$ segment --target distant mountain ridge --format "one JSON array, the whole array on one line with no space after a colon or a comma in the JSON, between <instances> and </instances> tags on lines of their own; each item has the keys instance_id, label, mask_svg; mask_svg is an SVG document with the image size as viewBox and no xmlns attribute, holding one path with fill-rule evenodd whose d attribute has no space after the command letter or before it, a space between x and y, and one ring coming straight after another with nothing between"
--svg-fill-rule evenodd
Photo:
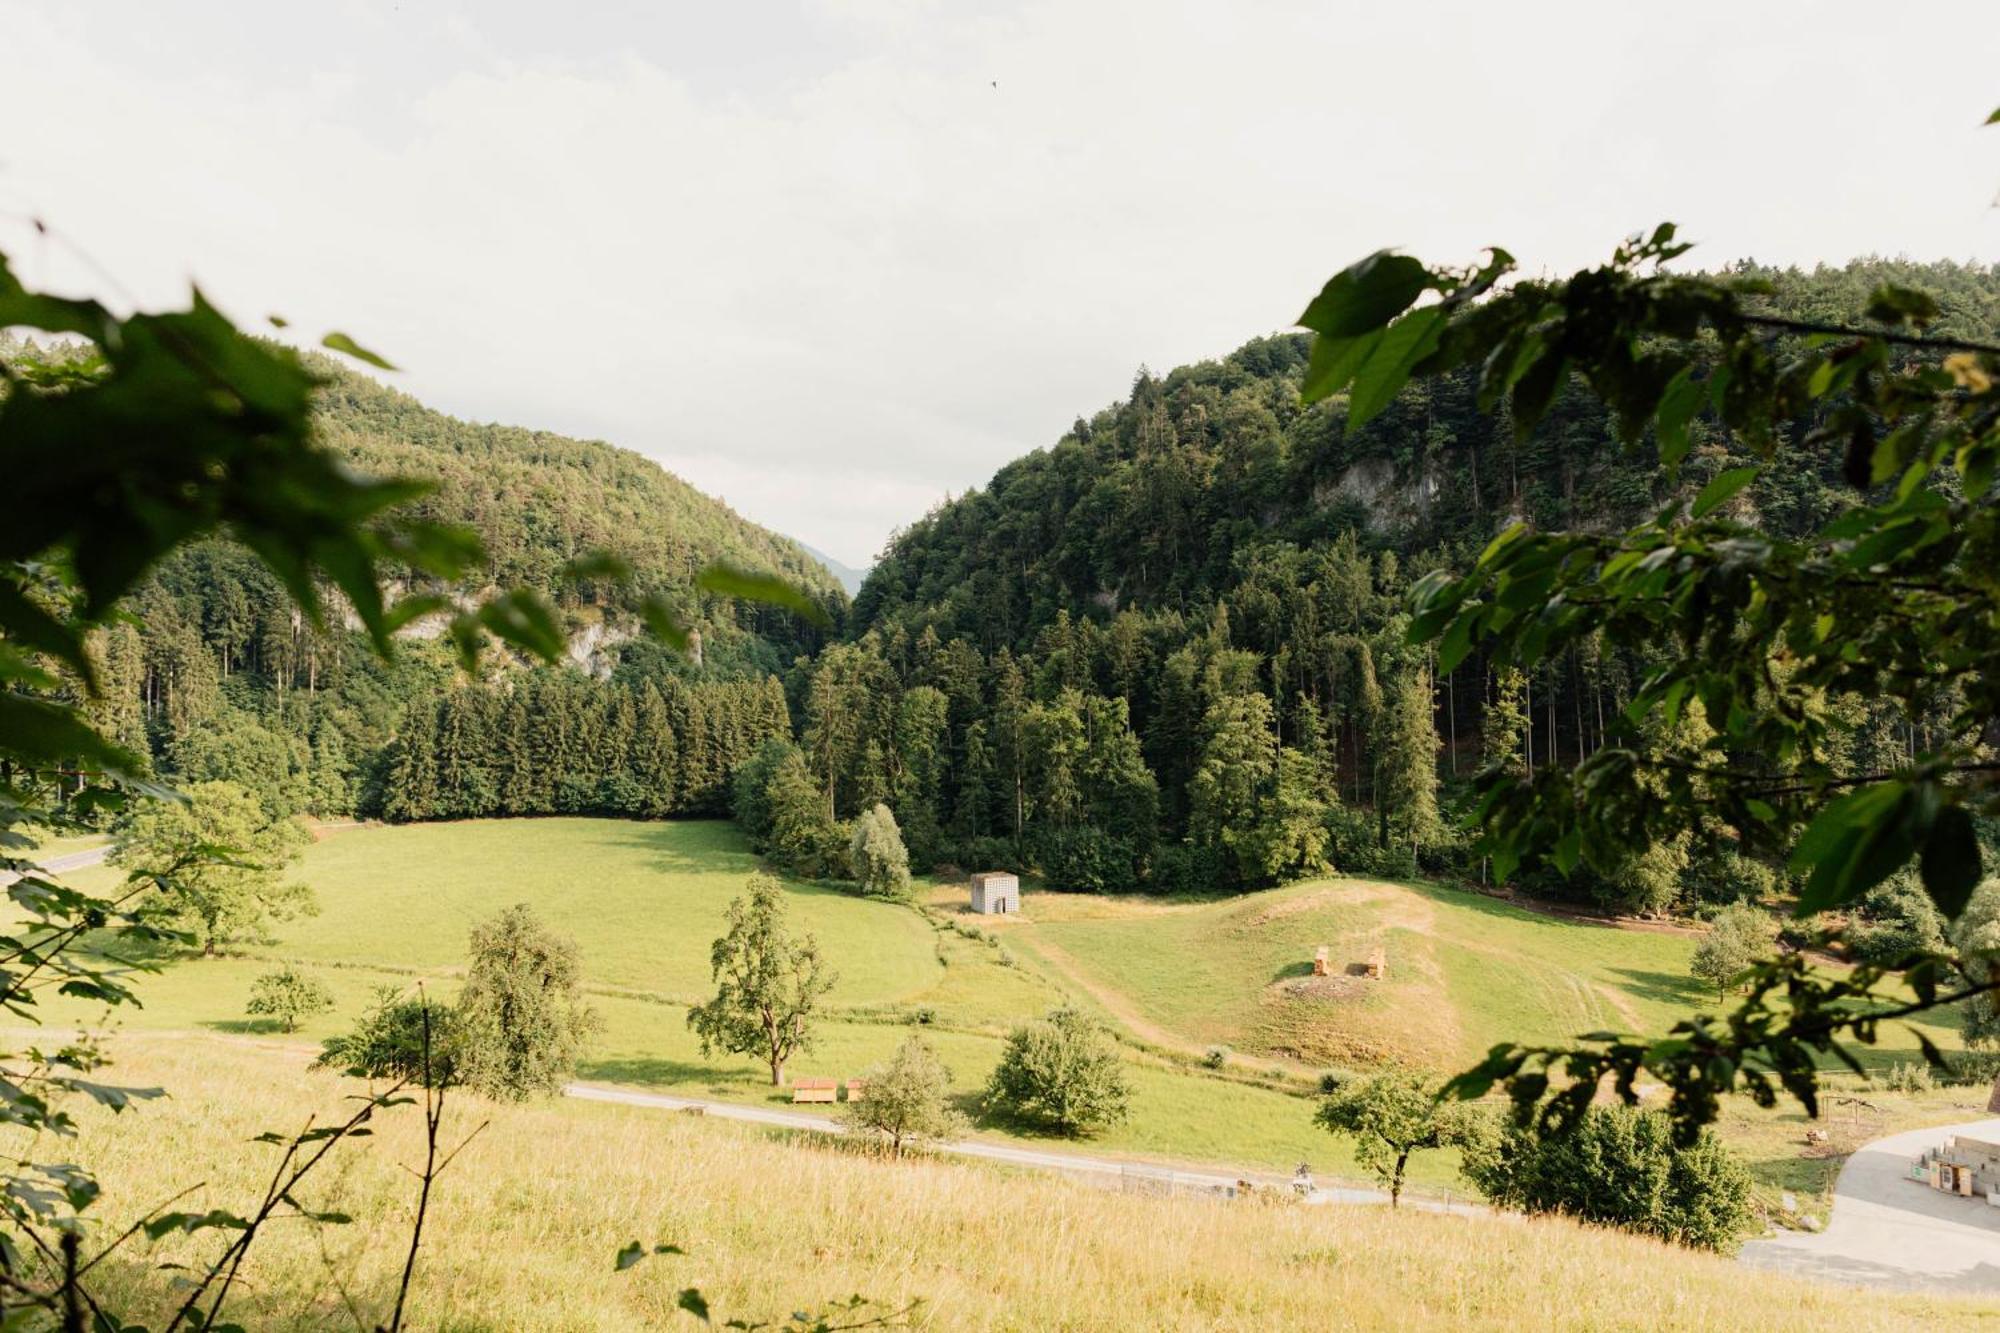
<instances>
[{"instance_id":1,"label":"distant mountain ridge","mask_svg":"<svg viewBox=\"0 0 2000 1333\"><path fill-rule=\"evenodd\" d=\"M798 538L793 538L794 543L820 563L836 580L851 598L858 593L868 574L868 568L857 568L846 564Z\"/></svg>"},{"instance_id":2,"label":"distant mountain ridge","mask_svg":"<svg viewBox=\"0 0 2000 1333\"><path fill-rule=\"evenodd\" d=\"M495 585L534 587L571 609L587 606L622 609L647 593L665 594L695 619L791 638L790 616L695 593L693 583L699 569L716 562L780 576L837 614L849 598L835 572L785 537L751 522L641 454L605 443L512 426L470 423L430 408L406 394L317 358L318 368L334 372L318 398L318 436L368 474L431 479L436 488L412 507L423 516L477 530L489 556L483 575ZM575 584L564 577L564 567L580 555L598 551L614 553L632 566L631 587Z\"/></svg>"}]
</instances>

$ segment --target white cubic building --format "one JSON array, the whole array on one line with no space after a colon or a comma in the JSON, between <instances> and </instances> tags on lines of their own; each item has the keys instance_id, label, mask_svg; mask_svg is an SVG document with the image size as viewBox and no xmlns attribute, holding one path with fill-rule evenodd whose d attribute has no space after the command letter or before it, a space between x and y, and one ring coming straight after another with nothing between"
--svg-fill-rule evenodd
<instances>
[{"instance_id":1,"label":"white cubic building","mask_svg":"<svg viewBox=\"0 0 2000 1333\"><path fill-rule=\"evenodd\" d=\"M1020 912L1020 893L1018 876L1012 873L993 871L973 875L971 881L971 910L979 914L1007 914Z\"/></svg>"}]
</instances>

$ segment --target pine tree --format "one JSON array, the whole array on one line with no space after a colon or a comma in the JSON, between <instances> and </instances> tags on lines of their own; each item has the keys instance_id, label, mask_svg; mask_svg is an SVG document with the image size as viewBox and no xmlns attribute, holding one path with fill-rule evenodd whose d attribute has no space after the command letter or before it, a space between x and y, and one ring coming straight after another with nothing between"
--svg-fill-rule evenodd
<instances>
[{"instance_id":1,"label":"pine tree","mask_svg":"<svg viewBox=\"0 0 2000 1333\"><path fill-rule=\"evenodd\" d=\"M392 821L426 820L438 817L439 803L435 757L437 706L433 702L410 705L394 744L382 803L384 817Z\"/></svg>"},{"instance_id":2,"label":"pine tree","mask_svg":"<svg viewBox=\"0 0 2000 1333\"><path fill-rule=\"evenodd\" d=\"M640 686L631 739L625 761L626 770L637 785L640 802L639 814L658 819L676 811L678 797L678 777L676 741L665 701L653 683L647 682Z\"/></svg>"},{"instance_id":3,"label":"pine tree","mask_svg":"<svg viewBox=\"0 0 2000 1333\"><path fill-rule=\"evenodd\" d=\"M1434 703L1429 674L1422 667L1406 672L1391 688L1377 745L1377 805L1382 847L1387 848L1392 825L1408 843L1413 854L1425 843L1435 840L1442 828L1438 799L1437 758L1441 744L1435 725Z\"/></svg>"}]
</instances>

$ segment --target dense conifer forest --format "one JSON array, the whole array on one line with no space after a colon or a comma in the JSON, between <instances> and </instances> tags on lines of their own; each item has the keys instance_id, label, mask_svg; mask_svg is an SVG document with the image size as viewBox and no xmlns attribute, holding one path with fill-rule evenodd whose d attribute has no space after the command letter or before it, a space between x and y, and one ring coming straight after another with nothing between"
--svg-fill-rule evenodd
<instances>
[{"instance_id":1,"label":"dense conifer forest","mask_svg":"<svg viewBox=\"0 0 2000 1333\"><path fill-rule=\"evenodd\" d=\"M1622 451L1600 400L1566 391L1525 441L1475 406L1467 377L1414 383L1364 428L1346 431L1343 400L1300 406L1306 338L1259 338L1222 360L1137 378L1130 395L900 533L856 597L849 642L827 652L792 682L807 767L837 819L886 801L902 820L916 859L1026 860L1070 888L1192 890L1262 885L1327 868L1484 876L1457 829L1472 775L1491 763L1577 762L1615 734L1642 664L1616 643L1597 642L1531 673L1494 671L1476 654L1447 674L1405 641L1407 592L1426 571L1467 564L1510 521L1611 530L1694 491L1741 460L1698 418L1679 492L1668 492L1651 451ZM2000 326L2000 273L1983 267L1868 261L1808 273L1738 265L1730 275L1769 284L1768 309L1798 321L1855 321L1878 284L1910 284L1938 297L1941 332L1990 338ZM1625 909L1659 910L1751 895L1771 886L1773 871L1739 857L1723 830L1654 847L1616 874L1541 878L1529 888ZM1823 523L1858 498L1837 451L1806 445L1798 422L1748 518L1789 534ZM1845 762L1866 767L1912 750L1925 724L1845 705ZM1670 734L1640 737L1643 745L1697 749L1706 737L1696 708Z\"/></svg>"},{"instance_id":2,"label":"dense conifer forest","mask_svg":"<svg viewBox=\"0 0 2000 1333\"><path fill-rule=\"evenodd\" d=\"M838 617L847 598L824 568L790 541L753 525L637 454L598 443L454 419L321 357L313 367L329 379L316 400L315 431L362 473L430 480L434 488L412 507L423 519L476 531L487 558L472 577L445 591L461 604L494 587L529 588L554 603L570 641L569 662L551 669L490 655L479 681L464 681L438 617L405 628L394 662L384 665L353 625L316 630L295 609L277 580L242 546L218 539L177 553L131 598L132 619L101 634L106 696L95 708L113 735L184 781L237 780L283 813L416 819L495 814L596 813L647 816L725 813L727 776L762 740L789 730L776 673L819 646L824 633L784 610L698 591L695 573L715 562L782 577ZM643 633L637 610L647 596L659 596L698 634L698 650L676 655ZM628 565L628 577L577 576L572 562L607 551Z\"/></svg>"}]
</instances>

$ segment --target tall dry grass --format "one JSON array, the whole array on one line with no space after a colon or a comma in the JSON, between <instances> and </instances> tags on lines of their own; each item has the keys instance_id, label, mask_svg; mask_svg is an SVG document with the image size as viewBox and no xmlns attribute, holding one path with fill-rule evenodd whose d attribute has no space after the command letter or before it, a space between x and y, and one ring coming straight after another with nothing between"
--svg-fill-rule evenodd
<instances>
[{"instance_id":1,"label":"tall dry grass","mask_svg":"<svg viewBox=\"0 0 2000 1333\"><path fill-rule=\"evenodd\" d=\"M956 1162L885 1162L819 1139L780 1140L745 1127L601 1104L490 1107L464 1100L453 1116L461 1133L486 1116L492 1121L441 1181L414 1287L415 1327L458 1330L694 1327L674 1306L681 1288L699 1285L720 1315L769 1319L858 1291L893 1305L923 1299L918 1327L937 1330L1407 1328L1872 1328L2000 1324L2000 1309L1786 1282L1716 1259L1562 1222L1450 1218L1382 1210L1127 1196L1060 1179ZM303 1070L298 1054L215 1039L128 1038L117 1048L123 1080L161 1082L174 1096L123 1118L89 1115L75 1155L102 1173L110 1222L197 1180L207 1183L185 1206L246 1206L261 1189L275 1150L249 1142L256 1133L333 1112L356 1084ZM320 1229L289 1221L258 1241L233 1318L256 1330L371 1327L393 1298L416 1184L401 1165L421 1160L420 1117L408 1108L386 1118L373 1139L344 1147L302 1202L355 1215L356 1225ZM195 1262L220 1242L179 1239L104 1267L103 1293L139 1316L173 1299L161 1261ZM675 1242L687 1251L614 1273L613 1252L627 1240Z\"/></svg>"}]
</instances>

